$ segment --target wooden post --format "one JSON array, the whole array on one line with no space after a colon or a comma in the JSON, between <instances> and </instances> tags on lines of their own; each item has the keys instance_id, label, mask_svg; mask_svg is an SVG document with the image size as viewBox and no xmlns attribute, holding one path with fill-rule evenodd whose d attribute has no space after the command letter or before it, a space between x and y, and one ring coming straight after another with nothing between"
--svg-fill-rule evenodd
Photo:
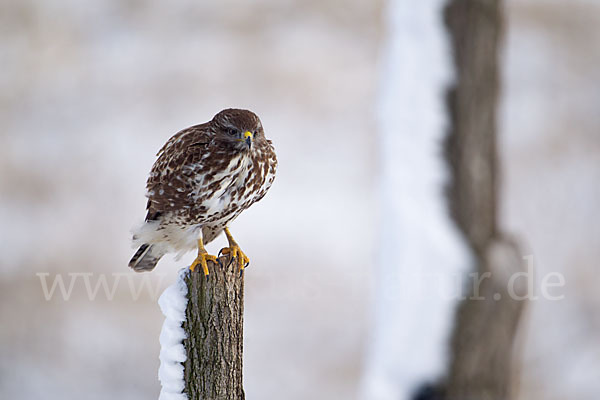
<instances>
[{"instance_id":1,"label":"wooden post","mask_svg":"<svg viewBox=\"0 0 600 400\"><path fill-rule=\"evenodd\" d=\"M187 299L186 318L182 325L186 335L184 342L187 359L184 363L185 394L189 400L239 400L245 398L242 382L244 280L234 262L228 266L229 258L224 256L221 260L223 267L209 261L210 274L207 279L200 269L186 275L185 280L188 290Z\"/></svg>"},{"instance_id":2,"label":"wooden post","mask_svg":"<svg viewBox=\"0 0 600 400\"><path fill-rule=\"evenodd\" d=\"M510 398L512 353L514 339L524 303L512 297L509 289L510 277L524 268L517 246L502 230L497 221L497 179L496 118L498 83L498 51L502 28L502 0L450 0L445 15L453 51L456 70L456 84L449 91L448 100L451 122L447 143L447 154L452 175L448 191L452 215L473 252L479 287L459 306L451 347L450 367L444 390L446 400L505 400Z\"/></svg>"}]
</instances>

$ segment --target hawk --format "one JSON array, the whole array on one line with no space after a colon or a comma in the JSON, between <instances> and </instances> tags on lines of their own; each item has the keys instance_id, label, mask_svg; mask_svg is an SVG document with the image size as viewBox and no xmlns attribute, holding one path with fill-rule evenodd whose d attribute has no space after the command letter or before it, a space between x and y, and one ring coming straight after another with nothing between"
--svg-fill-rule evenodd
<instances>
[{"instance_id":1,"label":"hawk","mask_svg":"<svg viewBox=\"0 0 600 400\"><path fill-rule=\"evenodd\" d=\"M274 180L277 166L277 161L272 142L266 138L260 119L251 111L239 109L226 109L215 115L211 121L182 130L171 137L158 153L147 182L147 214L144 224L133 231L134 244L140 246L128 265L137 272L152 270L163 255L176 251L179 255L196 248L199 254L189 268L193 271L199 264L208 277L207 261L218 261L217 257L208 253L204 246L213 240L224 230L229 245L218 253L228 254L231 260L235 259L241 272L248 265L249 260L232 236L228 226L240 213L264 197Z\"/></svg>"}]
</instances>

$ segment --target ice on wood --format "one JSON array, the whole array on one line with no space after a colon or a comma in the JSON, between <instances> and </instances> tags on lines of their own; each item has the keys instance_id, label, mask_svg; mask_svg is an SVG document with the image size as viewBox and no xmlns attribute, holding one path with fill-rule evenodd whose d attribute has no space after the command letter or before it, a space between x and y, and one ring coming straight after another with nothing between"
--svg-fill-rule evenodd
<instances>
[{"instance_id":1,"label":"ice on wood","mask_svg":"<svg viewBox=\"0 0 600 400\"><path fill-rule=\"evenodd\" d=\"M183 341L186 336L182 324L185 319L185 313L187 305L187 287L184 280L185 276L188 272L187 267L180 271L176 282L167 288L160 297L158 302L161 310L165 317L160 336L160 365L158 373L162 388L160 393L159 400L186 400L187 396L183 393L184 385L184 369L182 364L186 359L186 354Z\"/></svg>"}]
</instances>

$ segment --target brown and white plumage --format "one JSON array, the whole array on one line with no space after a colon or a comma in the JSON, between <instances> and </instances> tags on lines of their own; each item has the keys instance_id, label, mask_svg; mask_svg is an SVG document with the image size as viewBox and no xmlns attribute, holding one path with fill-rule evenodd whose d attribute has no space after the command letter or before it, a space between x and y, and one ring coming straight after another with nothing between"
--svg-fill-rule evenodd
<instances>
[{"instance_id":1,"label":"brown and white plumage","mask_svg":"<svg viewBox=\"0 0 600 400\"><path fill-rule=\"evenodd\" d=\"M128 265L136 271L152 270L162 256L169 252L183 253L210 242L215 238L242 212L264 196L273 182L275 176L277 161L271 141L265 138L262 125L258 117L250 111L237 109L227 109L220 112L209 122L184 129L173 136L158 153L158 158L152 168L147 183L147 215L144 224L134 231L134 242L140 247Z\"/></svg>"}]
</instances>

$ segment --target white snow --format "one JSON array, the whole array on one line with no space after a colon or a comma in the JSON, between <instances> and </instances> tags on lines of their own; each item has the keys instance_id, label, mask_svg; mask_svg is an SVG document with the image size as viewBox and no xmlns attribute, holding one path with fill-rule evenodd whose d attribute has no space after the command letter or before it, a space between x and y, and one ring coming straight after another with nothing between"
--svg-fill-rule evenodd
<instances>
[{"instance_id":1,"label":"white snow","mask_svg":"<svg viewBox=\"0 0 600 400\"><path fill-rule=\"evenodd\" d=\"M184 400L188 397L182 392L184 388L184 369L182 364L186 359L186 354L183 344L183 340L186 336L181 324L185 319L185 312L187 305L187 288L184 279L189 270L187 267L180 270L177 281L167 288L160 297L158 302L162 312L165 316L165 320L160 335L160 344L161 348L159 357L160 361L160 365L158 375L162 388L160 393L159 400Z\"/></svg>"},{"instance_id":2,"label":"white snow","mask_svg":"<svg viewBox=\"0 0 600 400\"><path fill-rule=\"evenodd\" d=\"M447 121L445 107L445 91L452 76L452 65L442 17L443 0L425 0L417 2L405 0L390 0L387 11L387 42L384 47L381 69L380 100L377 112L380 135L380 179L379 184L381 212L379 247L379 268L377 275L373 321L361 391L362 398L378 400L408 400L418 387L439 377L445 370L449 334L465 271L470 262L468 251L448 213L444 191L447 170L442 150Z\"/></svg>"}]
</instances>

